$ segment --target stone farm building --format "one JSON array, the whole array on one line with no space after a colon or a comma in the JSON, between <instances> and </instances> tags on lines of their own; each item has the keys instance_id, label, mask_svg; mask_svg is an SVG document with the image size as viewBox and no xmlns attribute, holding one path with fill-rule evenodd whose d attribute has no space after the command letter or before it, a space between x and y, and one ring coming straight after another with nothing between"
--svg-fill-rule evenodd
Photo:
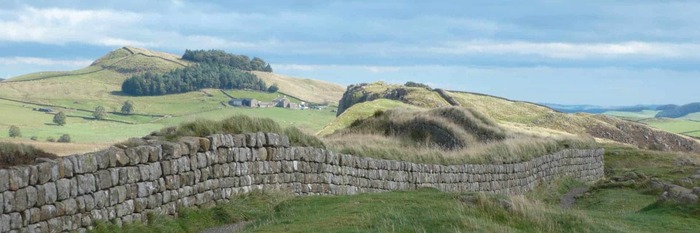
<instances>
[{"instance_id":1,"label":"stone farm building","mask_svg":"<svg viewBox=\"0 0 700 233\"><path fill-rule=\"evenodd\" d=\"M300 105L292 102L285 96L279 97L270 102L265 102L250 98L232 98L229 102L230 105L236 107L264 108L276 107L285 108L296 109L300 109Z\"/></svg>"}]
</instances>

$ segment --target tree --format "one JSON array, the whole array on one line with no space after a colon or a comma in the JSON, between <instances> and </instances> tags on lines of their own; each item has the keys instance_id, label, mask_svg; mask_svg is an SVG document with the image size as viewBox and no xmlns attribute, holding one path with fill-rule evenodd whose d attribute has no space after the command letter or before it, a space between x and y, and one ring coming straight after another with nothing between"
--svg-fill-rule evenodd
<instances>
[{"instance_id":1,"label":"tree","mask_svg":"<svg viewBox=\"0 0 700 233\"><path fill-rule=\"evenodd\" d=\"M9 136L13 138L17 137L21 137L21 133L20 128L14 125L11 125L9 129Z\"/></svg>"},{"instance_id":2,"label":"tree","mask_svg":"<svg viewBox=\"0 0 700 233\"><path fill-rule=\"evenodd\" d=\"M71 142L71 138L69 134L64 134L56 141L59 142L63 143L67 143Z\"/></svg>"},{"instance_id":3,"label":"tree","mask_svg":"<svg viewBox=\"0 0 700 233\"><path fill-rule=\"evenodd\" d=\"M98 106L93 113L93 117L98 120L103 120L106 116L107 114L105 108L101 106Z\"/></svg>"},{"instance_id":4,"label":"tree","mask_svg":"<svg viewBox=\"0 0 700 233\"><path fill-rule=\"evenodd\" d=\"M125 101L121 109L121 113L126 114L132 114L134 111L134 106L132 101L128 100L126 101Z\"/></svg>"},{"instance_id":5,"label":"tree","mask_svg":"<svg viewBox=\"0 0 700 233\"><path fill-rule=\"evenodd\" d=\"M61 111L54 115L53 122L61 126L65 125L66 123L66 115Z\"/></svg>"},{"instance_id":6,"label":"tree","mask_svg":"<svg viewBox=\"0 0 700 233\"><path fill-rule=\"evenodd\" d=\"M266 90L270 93L274 93L278 91L279 89L279 88L276 83L272 85Z\"/></svg>"}]
</instances>

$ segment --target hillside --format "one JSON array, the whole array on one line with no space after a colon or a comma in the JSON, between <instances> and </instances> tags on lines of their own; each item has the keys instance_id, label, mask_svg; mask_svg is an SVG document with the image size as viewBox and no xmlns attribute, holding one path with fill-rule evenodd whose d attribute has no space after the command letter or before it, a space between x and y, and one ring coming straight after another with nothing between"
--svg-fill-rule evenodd
<instances>
[{"instance_id":1,"label":"hillside","mask_svg":"<svg viewBox=\"0 0 700 233\"><path fill-rule=\"evenodd\" d=\"M470 108L483 113L515 131L547 135L555 134L562 135L589 135L600 139L635 145L641 148L646 149L700 152L700 143L696 140L683 136L654 129L646 125L619 119L582 113L576 114L565 114L544 106L526 102L514 101L498 97L474 93L445 91L449 98L442 98L437 90L379 83L350 86L340 102L339 114L345 111L358 111L352 108L366 108L358 103L379 99L391 99L410 105L431 108L443 106L447 106L449 100L457 101L462 107ZM358 115L349 119L343 119L344 122L351 122L368 117L367 115ZM337 119L333 124L339 124Z\"/></svg>"},{"instance_id":2,"label":"hillside","mask_svg":"<svg viewBox=\"0 0 700 233\"><path fill-rule=\"evenodd\" d=\"M312 103L323 104L325 103L333 105L337 104L344 92L344 88L338 84L317 80L302 78L296 78L274 73L267 72L253 71L255 75L269 85L277 84L280 89L280 92L296 98L307 101Z\"/></svg>"},{"instance_id":3,"label":"hillside","mask_svg":"<svg viewBox=\"0 0 700 233\"><path fill-rule=\"evenodd\" d=\"M272 118L283 126L296 126L304 131L314 133L320 130L335 117L335 113L329 110L319 111L305 111L275 108L255 109L230 107L227 103L230 99L226 94L238 97L264 97L268 99L282 95L248 91L228 91L224 94L219 90L211 89L161 96L127 96L121 93L122 82L133 75L145 72L163 73L192 64L181 59L176 55L130 47L124 47L110 52L98 59L89 66L80 70L61 72L42 72L16 77L0 83L0 112L14 114L0 114L0 127L5 133L0 134L0 140L18 141L35 145L60 155L95 150L109 143L117 142L132 137L145 135L155 130L200 118L214 120L219 120L237 114ZM338 85L268 73L268 75L277 78L281 93L291 93L302 92L302 96L319 102L328 101L338 102L343 89ZM9 139L6 130L11 124L21 128L24 139ZM52 123L53 114L59 111L65 112L68 117L66 126L58 126ZM97 121L92 118L92 112L98 106L102 106L109 112L106 120ZM70 134L74 142L68 145L45 142L50 138L58 138L63 134ZM136 109L135 114L131 115L118 114L123 103L128 100L132 101ZM53 108L54 112L46 113L34 110L43 107ZM305 99L291 98L292 102L309 101ZM333 96L324 99L325 93L338 93ZM38 141L29 141L31 136L36 136Z\"/></svg>"}]
</instances>

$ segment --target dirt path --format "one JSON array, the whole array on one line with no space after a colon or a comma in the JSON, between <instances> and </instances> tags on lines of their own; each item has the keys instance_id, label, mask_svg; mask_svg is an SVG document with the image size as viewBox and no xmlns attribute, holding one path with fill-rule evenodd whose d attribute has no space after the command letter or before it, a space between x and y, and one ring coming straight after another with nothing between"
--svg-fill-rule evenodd
<instances>
[{"instance_id":1,"label":"dirt path","mask_svg":"<svg viewBox=\"0 0 700 233\"><path fill-rule=\"evenodd\" d=\"M242 231L245 227L251 223L253 222L251 221L247 221L249 222L241 222L233 224L226 225L214 228L207 229L200 232L201 233L233 233Z\"/></svg>"},{"instance_id":2,"label":"dirt path","mask_svg":"<svg viewBox=\"0 0 700 233\"><path fill-rule=\"evenodd\" d=\"M581 197L584 194L590 190L586 187L583 187L579 188L575 188L571 190L563 196L560 199L560 207L565 209L569 209L574 203L575 205L576 199L577 197Z\"/></svg>"}]
</instances>

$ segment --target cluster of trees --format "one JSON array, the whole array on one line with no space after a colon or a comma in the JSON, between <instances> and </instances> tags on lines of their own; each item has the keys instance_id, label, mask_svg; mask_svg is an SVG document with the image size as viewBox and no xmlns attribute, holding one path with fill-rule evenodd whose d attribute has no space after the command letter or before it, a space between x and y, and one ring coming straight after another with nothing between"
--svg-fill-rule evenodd
<instances>
[{"instance_id":1,"label":"cluster of trees","mask_svg":"<svg viewBox=\"0 0 700 233\"><path fill-rule=\"evenodd\" d=\"M244 55L233 55L221 50L186 50L181 59L202 63L211 63L220 64L232 67L236 69L248 71L257 71L272 72L271 66L262 59L255 57L252 60L248 57Z\"/></svg>"},{"instance_id":2,"label":"cluster of trees","mask_svg":"<svg viewBox=\"0 0 700 233\"><path fill-rule=\"evenodd\" d=\"M699 112L700 112L700 103L691 103L685 105L672 107L674 105L670 105L662 106L661 109L657 108L657 110L659 110L663 109L661 112L657 113L656 117L677 118L685 116L692 113Z\"/></svg>"},{"instance_id":3,"label":"cluster of trees","mask_svg":"<svg viewBox=\"0 0 700 233\"><path fill-rule=\"evenodd\" d=\"M419 87L429 89L431 89L432 88L428 85L421 83L409 81L405 83L404 86L409 87Z\"/></svg>"},{"instance_id":4,"label":"cluster of trees","mask_svg":"<svg viewBox=\"0 0 700 233\"><path fill-rule=\"evenodd\" d=\"M144 74L134 76L126 80L122 85L122 92L130 95L139 96L150 96L189 92L205 88L238 89L248 89L261 91L266 90L266 85L263 81L253 74L241 71L232 67L220 64L208 63L204 63L172 71L161 75L148 72Z\"/></svg>"}]
</instances>

